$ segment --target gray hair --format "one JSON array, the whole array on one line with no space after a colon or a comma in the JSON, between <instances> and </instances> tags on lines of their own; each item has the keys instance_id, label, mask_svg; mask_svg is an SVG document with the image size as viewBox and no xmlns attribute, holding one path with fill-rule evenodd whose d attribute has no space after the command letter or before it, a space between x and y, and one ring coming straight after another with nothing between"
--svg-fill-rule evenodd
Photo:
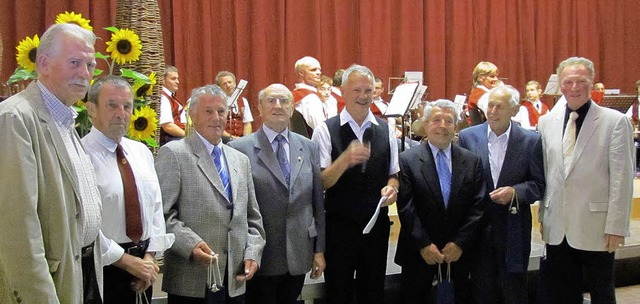
<instances>
[{"instance_id":1,"label":"gray hair","mask_svg":"<svg viewBox=\"0 0 640 304\"><path fill-rule=\"evenodd\" d=\"M172 65L166 65L165 68L163 76L163 78L166 78L167 74L173 72L178 73L178 68Z\"/></svg>"},{"instance_id":2,"label":"gray hair","mask_svg":"<svg viewBox=\"0 0 640 304\"><path fill-rule=\"evenodd\" d=\"M349 67L349 68L345 70L342 76L342 85L344 85L347 81L350 75L354 72L370 78L373 86L375 77L371 70L365 66L354 64Z\"/></svg>"},{"instance_id":3,"label":"gray hair","mask_svg":"<svg viewBox=\"0 0 640 304\"><path fill-rule=\"evenodd\" d=\"M592 82L594 82L593 81L595 77L595 72L594 65L592 61L586 58L582 57L571 57L567 59L566 59L560 63L556 71L556 72L559 78L563 71L566 67L576 65L580 65L584 66L587 70L589 74L589 76Z\"/></svg>"},{"instance_id":4,"label":"gray hair","mask_svg":"<svg viewBox=\"0 0 640 304\"><path fill-rule=\"evenodd\" d=\"M131 94L131 98L133 101L133 92L131 87L129 83L123 78L121 76L107 75L96 80L91 86L88 92L87 97L87 101L92 103L98 104L99 95L102 88L104 84L109 84L115 88L122 89L128 89Z\"/></svg>"},{"instance_id":5,"label":"gray hair","mask_svg":"<svg viewBox=\"0 0 640 304\"><path fill-rule=\"evenodd\" d=\"M510 85L504 85L504 84L494 88L490 91L488 95L489 99L494 95L502 97L507 97L509 100L509 104L513 107L519 106L520 102L520 95L517 89Z\"/></svg>"},{"instance_id":6,"label":"gray hair","mask_svg":"<svg viewBox=\"0 0 640 304\"><path fill-rule=\"evenodd\" d=\"M320 65L319 61L315 58L310 56L305 56L296 61L296 62L294 67L296 74L300 73L305 67L310 66L316 63Z\"/></svg>"},{"instance_id":7,"label":"gray hair","mask_svg":"<svg viewBox=\"0 0 640 304\"><path fill-rule=\"evenodd\" d=\"M48 28L42 36L36 54L36 58L41 55L54 56L59 52L61 46L62 40L61 38L66 35L76 37L93 46L97 38L97 37L94 33L75 24L71 23L64 23L60 24L55 24Z\"/></svg>"},{"instance_id":8,"label":"gray hair","mask_svg":"<svg viewBox=\"0 0 640 304\"><path fill-rule=\"evenodd\" d=\"M222 88L217 85L205 85L205 86L193 89L191 95L188 107L189 108L189 112L194 111L200 101L200 97L205 96L203 95L219 96L223 101L226 110L227 106L227 100L228 96L226 94L222 89Z\"/></svg>"},{"instance_id":9,"label":"gray hair","mask_svg":"<svg viewBox=\"0 0 640 304\"><path fill-rule=\"evenodd\" d=\"M451 111L454 115L454 124L458 124L458 116L457 109L455 105L452 101L445 99L439 99L433 102L432 102L425 106L424 110L423 119L426 121L428 121L433 108L437 107L441 109L445 109Z\"/></svg>"}]
</instances>

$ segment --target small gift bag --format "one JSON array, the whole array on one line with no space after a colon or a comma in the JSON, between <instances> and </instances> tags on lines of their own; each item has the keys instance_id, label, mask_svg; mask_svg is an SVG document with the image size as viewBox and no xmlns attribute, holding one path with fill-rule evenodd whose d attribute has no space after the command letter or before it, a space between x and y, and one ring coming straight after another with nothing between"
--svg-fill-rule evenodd
<instances>
[{"instance_id":1,"label":"small gift bag","mask_svg":"<svg viewBox=\"0 0 640 304\"><path fill-rule=\"evenodd\" d=\"M207 281L205 289L205 303L210 304L222 304L226 303L226 289L223 285L223 279L220 272L218 258L212 258L208 267L208 272Z\"/></svg>"},{"instance_id":2,"label":"small gift bag","mask_svg":"<svg viewBox=\"0 0 640 304\"><path fill-rule=\"evenodd\" d=\"M451 273L450 269L451 265L447 262L447 266L446 279L442 275L442 264L438 264L438 274L433 283L431 293L433 297L433 302L436 304L455 304L454 285L450 277Z\"/></svg>"}]
</instances>

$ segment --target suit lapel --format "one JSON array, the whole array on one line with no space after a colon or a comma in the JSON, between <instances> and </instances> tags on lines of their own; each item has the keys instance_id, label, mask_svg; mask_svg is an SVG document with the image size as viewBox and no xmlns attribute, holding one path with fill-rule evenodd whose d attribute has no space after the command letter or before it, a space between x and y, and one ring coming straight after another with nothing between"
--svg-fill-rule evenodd
<instances>
[{"instance_id":1,"label":"suit lapel","mask_svg":"<svg viewBox=\"0 0 640 304\"><path fill-rule=\"evenodd\" d=\"M240 173L237 165L239 161L236 154L229 151L233 148L223 144L223 151L227 166L232 194L232 198L236 198L239 185L241 178L245 178ZM222 182L219 183L222 185ZM224 191L224 188L221 189Z\"/></svg>"},{"instance_id":2,"label":"suit lapel","mask_svg":"<svg viewBox=\"0 0 640 304\"><path fill-rule=\"evenodd\" d=\"M421 145L422 151L419 157L423 165L419 167L421 168L421 172L431 192L434 193L437 198L438 205L444 210L444 202L440 186L439 178L436 167L435 162L430 147L428 143ZM452 191L449 193L453 193Z\"/></svg>"},{"instance_id":3,"label":"suit lapel","mask_svg":"<svg viewBox=\"0 0 640 304\"><path fill-rule=\"evenodd\" d=\"M490 177L486 182L488 189L493 190L494 186L492 178L491 168L489 158L488 140L487 136L488 132L488 127L489 129L488 123L484 122L479 129L480 133L476 133L477 139L477 149L478 153L477 154L482 160L483 164L484 176Z\"/></svg>"},{"instance_id":4,"label":"suit lapel","mask_svg":"<svg viewBox=\"0 0 640 304\"><path fill-rule=\"evenodd\" d=\"M600 108L596 103L592 103L589 110L586 115L578 135L576 139L576 142L573 154L571 158L570 167L566 172L570 173L574 166L576 161L584 150L587 145L597 126L600 113Z\"/></svg>"},{"instance_id":5,"label":"suit lapel","mask_svg":"<svg viewBox=\"0 0 640 304\"><path fill-rule=\"evenodd\" d=\"M499 188L505 178L509 180L509 172L511 172L512 168L506 168L503 164L514 164L518 163L517 160L525 153L522 150L523 145L517 144L523 140L524 134L523 135L524 130L512 123L506 150L505 156L498 180L497 184Z\"/></svg>"},{"instance_id":6,"label":"suit lapel","mask_svg":"<svg viewBox=\"0 0 640 304\"><path fill-rule=\"evenodd\" d=\"M191 149L197 158L197 164L201 171L207 178L218 192L224 197L226 196L222 182L217 172L217 169L214 164L212 157L208 152L206 148L197 134L194 134L186 139L186 143L191 147Z\"/></svg>"},{"instance_id":7,"label":"suit lapel","mask_svg":"<svg viewBox=\"0 0 640 304\"><path fill-rule=\"evenodd\" d=\"M257 155L258 157L269 171L275 176L280 183L286 187L288 187L285 180L282 170L279 165L276 154L274 152L270 142L269 141L264 131L261 127L257 133L256 131L257 140L255 141L254 148L258 149ZM293 159L293 155L291 153L289 158ZM290 144L290 151L291 149L291 142Z\"/></svg>"},{"instance_id":8,"label":"suit lapel","mask_svg":"<svg viewBox=\"0 0 640 304\"><path fill-rule=\"evenodd\" d=\"M460 148L452 144L451 149L451 156L452 174L452 178L449 203L449 209L451 209L453 201L455 202L454 196L463 188L462 182L462 178L465 174L464 170L465 164L465 160L460 157Z\"/></svg>"},{"instance_id":9,"label":"suit lapel","mask_svg":"<svg viewBox=\"0 0 640 304\"><path fill-rule=\"evenodd\" d=\"M290 158L289 156L290 164L290 171L291 169L290 178L290 184L293 185L301 170L304 161L312 161L310 160L305 160L303 150L303 146L300 140L289 131L289 140ZM307 155L311 155L309 152Z\"/></svg>"}]
</instances>

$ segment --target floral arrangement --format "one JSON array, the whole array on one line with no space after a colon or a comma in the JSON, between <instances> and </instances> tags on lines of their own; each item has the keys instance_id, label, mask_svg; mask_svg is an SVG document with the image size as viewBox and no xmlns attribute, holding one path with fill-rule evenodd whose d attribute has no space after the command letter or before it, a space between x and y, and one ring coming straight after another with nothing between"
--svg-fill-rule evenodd
<instances>
[{"instance_id":1,"label":"floral arrangement","mask_svg":"<svg viewBox=\"0 0 640 304\"><path fill-rule=\"evenodd\" d=\"M133 82L132 87L135 105L128 132L128 137L135 140L141 141L152 147L159 147L154 137L158 121L156 112L149 104L154 85L157 83L156 74L152 71L148 76L129 69L121 68L119 71L121 76L129 79ZM137 61L142 53L142 45L138 36L135 32L129 29L119 29L115 27L104 28L111 33L111 39L106 42L108 55L96 51L96 58L105 60L109 69L108 74L113 76L115 64L120 65ZM36 69L35 71L36 51L40 43L38 35L21 40L17 48L16 60L19 66L9 79L8 84L19 81L37 79ZM76 128L81 137L87 134L91 127L91 120L86 109L85 101L79 100L73 107L78 113L76 120ZM88 30L93 31L90 21L73 12L63 12L56 17L56 24L65 23L74 23ZM98 77L105 71L95 68L94 77Z\"/></svg>"}]
</instances>

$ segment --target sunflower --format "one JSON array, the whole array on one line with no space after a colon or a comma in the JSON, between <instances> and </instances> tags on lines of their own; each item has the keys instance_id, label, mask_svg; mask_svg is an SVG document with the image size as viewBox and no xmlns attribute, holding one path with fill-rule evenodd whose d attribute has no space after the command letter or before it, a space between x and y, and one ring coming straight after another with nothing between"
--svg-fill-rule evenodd
<instances>
[{"instance_id":1,"label":"sunflower","mask_svg":"<svg viewBox=\"0 0 640 304\"><path fill-rule=\"evenodd\" d=\"M35 69L36 56L37 48L40 42L37 33L33 38L27 37L19 43L19 44L16 48L18 52L16 56L17 63L22 67L30 71L34 71Z\"/></svg>"},{"instance_id":2,"label":"sunflower","mask_svg":"<svg viewBox=\"0 0 640 304\"><path fill-rule=\"evenodd\" d=\"M62 13L61 13L56 16L55 24L70 23L78 24L77 25L90 31L93 31L93 27L89 25L90 21L88 20L83 18L81 14L77 14L73 12L66 12Z\"/></svg>"},{"instance_id":3,"label":"sunflower","mask_svg":"<svg viewBox=\"0 0 640 304\"><path fill-rule=\"evenodd\" d=\"M135 96L135 98L142 98L145 96L149 96L151 95L153 90L153 86L157 83L156 79L156 75L155 72L151 72L149 76L148 75L149 81L149 83L146 83L142 80L136 80L132 88Z\"/></svg>"},{"instance_id":4,"label":"sunflower","mask_svg":"<svg viewBox=\"0 0 640 304\"><path fill-rule=\"evenodd\" d=\"M113 33L110 41L106 42L107 46L107 52L111 52L112 59L118 64L123 64L132 62L138 60L141 54L142 45L138 35L130 29L120 29Z\"/></svg>"},{"instance_id":5,"label":"sunflower","mask_svg":"<svg viewBox=\"0 0 640 304\"><path fill-rule=\"evenodd\" d=\"M156 129L158 120L156 112L149 106L147 106L140 108L136 109L132 115L128 133L129 137L133 139L143 141L153 137Z\"/></svg>"}]
</instances>

